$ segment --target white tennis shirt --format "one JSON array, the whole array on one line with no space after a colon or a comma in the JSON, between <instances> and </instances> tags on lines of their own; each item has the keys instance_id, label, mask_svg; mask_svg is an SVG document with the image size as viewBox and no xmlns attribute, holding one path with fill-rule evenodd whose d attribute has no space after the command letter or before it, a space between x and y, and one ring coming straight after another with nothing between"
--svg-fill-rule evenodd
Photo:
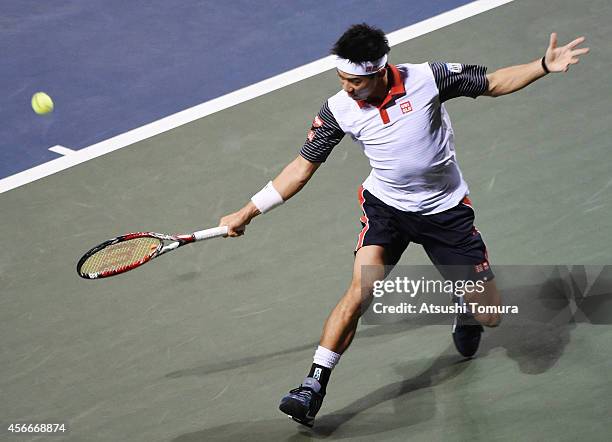
<instances>
[{"instance_id":1,"label":"white tennis shirt","mask_svg":"<svg viewBox=\"0 0 612 442\"><path fill-rule=\"evenodd\" d=\"M371 172L364 182L363 187L386 204L401 210L426 214L438 213L456 206L469 192L468 186L463 177L456 158L453 131L448 114L442 102L461 95L476 98L487 90L486 68L482 66L451 63L425 63L413 64L389 65L390 90L384 101L376 105L354 100L343 90L327 100L314 120L306 141L299 154L311 162L323 162L345 134L350 135L362 148L372 167Z\"/></svg>"}]
</instances>

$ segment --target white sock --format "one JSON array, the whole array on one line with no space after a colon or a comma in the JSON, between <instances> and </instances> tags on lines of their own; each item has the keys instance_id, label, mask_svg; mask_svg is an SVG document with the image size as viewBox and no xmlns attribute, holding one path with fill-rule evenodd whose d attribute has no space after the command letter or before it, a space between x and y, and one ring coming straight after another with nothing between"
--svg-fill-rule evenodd
<instances>
[{"instance_id":1,"label":"white sock","mask_svg":"<svg viewBox=\"0 0 612 442\"><path fill-rule=\"evenodd\" d=\"M341 355L319 345L314 355L313 363L330 369L331 371L339 361Z\"/></svg>"}]
</instances>

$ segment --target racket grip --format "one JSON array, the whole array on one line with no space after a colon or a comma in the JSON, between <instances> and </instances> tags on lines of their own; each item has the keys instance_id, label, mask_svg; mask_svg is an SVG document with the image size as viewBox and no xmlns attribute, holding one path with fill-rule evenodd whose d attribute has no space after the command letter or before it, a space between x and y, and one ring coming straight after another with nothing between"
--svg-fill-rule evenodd
<instances>
[{"instance_id":1,"label":"racket grip","mask_svg":"<svg viewBox=\"0 0 612 442\"><path fill-rule=\"evenodd\" d=\"M222 226L199 231L192 233L196 241L214 238L226 235L228 231L228 226Z\"/></svg>"}]
</instances>

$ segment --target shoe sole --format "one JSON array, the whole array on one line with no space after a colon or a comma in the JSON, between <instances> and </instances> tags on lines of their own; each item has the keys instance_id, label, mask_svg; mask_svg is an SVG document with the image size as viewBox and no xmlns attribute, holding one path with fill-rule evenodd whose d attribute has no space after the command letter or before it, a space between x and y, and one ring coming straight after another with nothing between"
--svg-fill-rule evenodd
<instances>
[{"instance_id":1,"label":"shoe sole","mask_svg":"<svg viewBox=\"0 0 612 442\"><path fill-rule=\"evenodd\" d=\"M289 400L284 402L279 406L279 410L284 413L290 418L295 421L301 424L310 428L313 428L314 419L311 420L307 418L303 411L302 405L297 402L297 401Z\"/></svg>"}]
</instances>

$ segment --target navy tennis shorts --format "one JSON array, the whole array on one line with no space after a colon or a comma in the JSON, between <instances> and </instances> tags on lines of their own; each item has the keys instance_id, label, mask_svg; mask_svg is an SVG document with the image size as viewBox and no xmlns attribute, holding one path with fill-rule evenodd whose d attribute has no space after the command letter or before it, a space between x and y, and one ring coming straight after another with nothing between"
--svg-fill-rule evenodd
<instances>
[{"instance_id":1,"label":"navy tennis shorts","mask_svg":"<svg viewBox=\"0 0 612 442\"><path fill-rule=\"evenodd\" d=\"M492 280L494 276L488 260L486 246L480 233L474 225L475 213L467 196L456 206L440 213L427 215L399 210L382 202L368 191L360 187L359 198L363 213L360 220L362 226L355 252L365 245L379 245L385 247L385 261L387 265L396 265L402 254L411 242L421 244L432 262L446 279L485 280Z\"/></svg>"}]
</instances>

